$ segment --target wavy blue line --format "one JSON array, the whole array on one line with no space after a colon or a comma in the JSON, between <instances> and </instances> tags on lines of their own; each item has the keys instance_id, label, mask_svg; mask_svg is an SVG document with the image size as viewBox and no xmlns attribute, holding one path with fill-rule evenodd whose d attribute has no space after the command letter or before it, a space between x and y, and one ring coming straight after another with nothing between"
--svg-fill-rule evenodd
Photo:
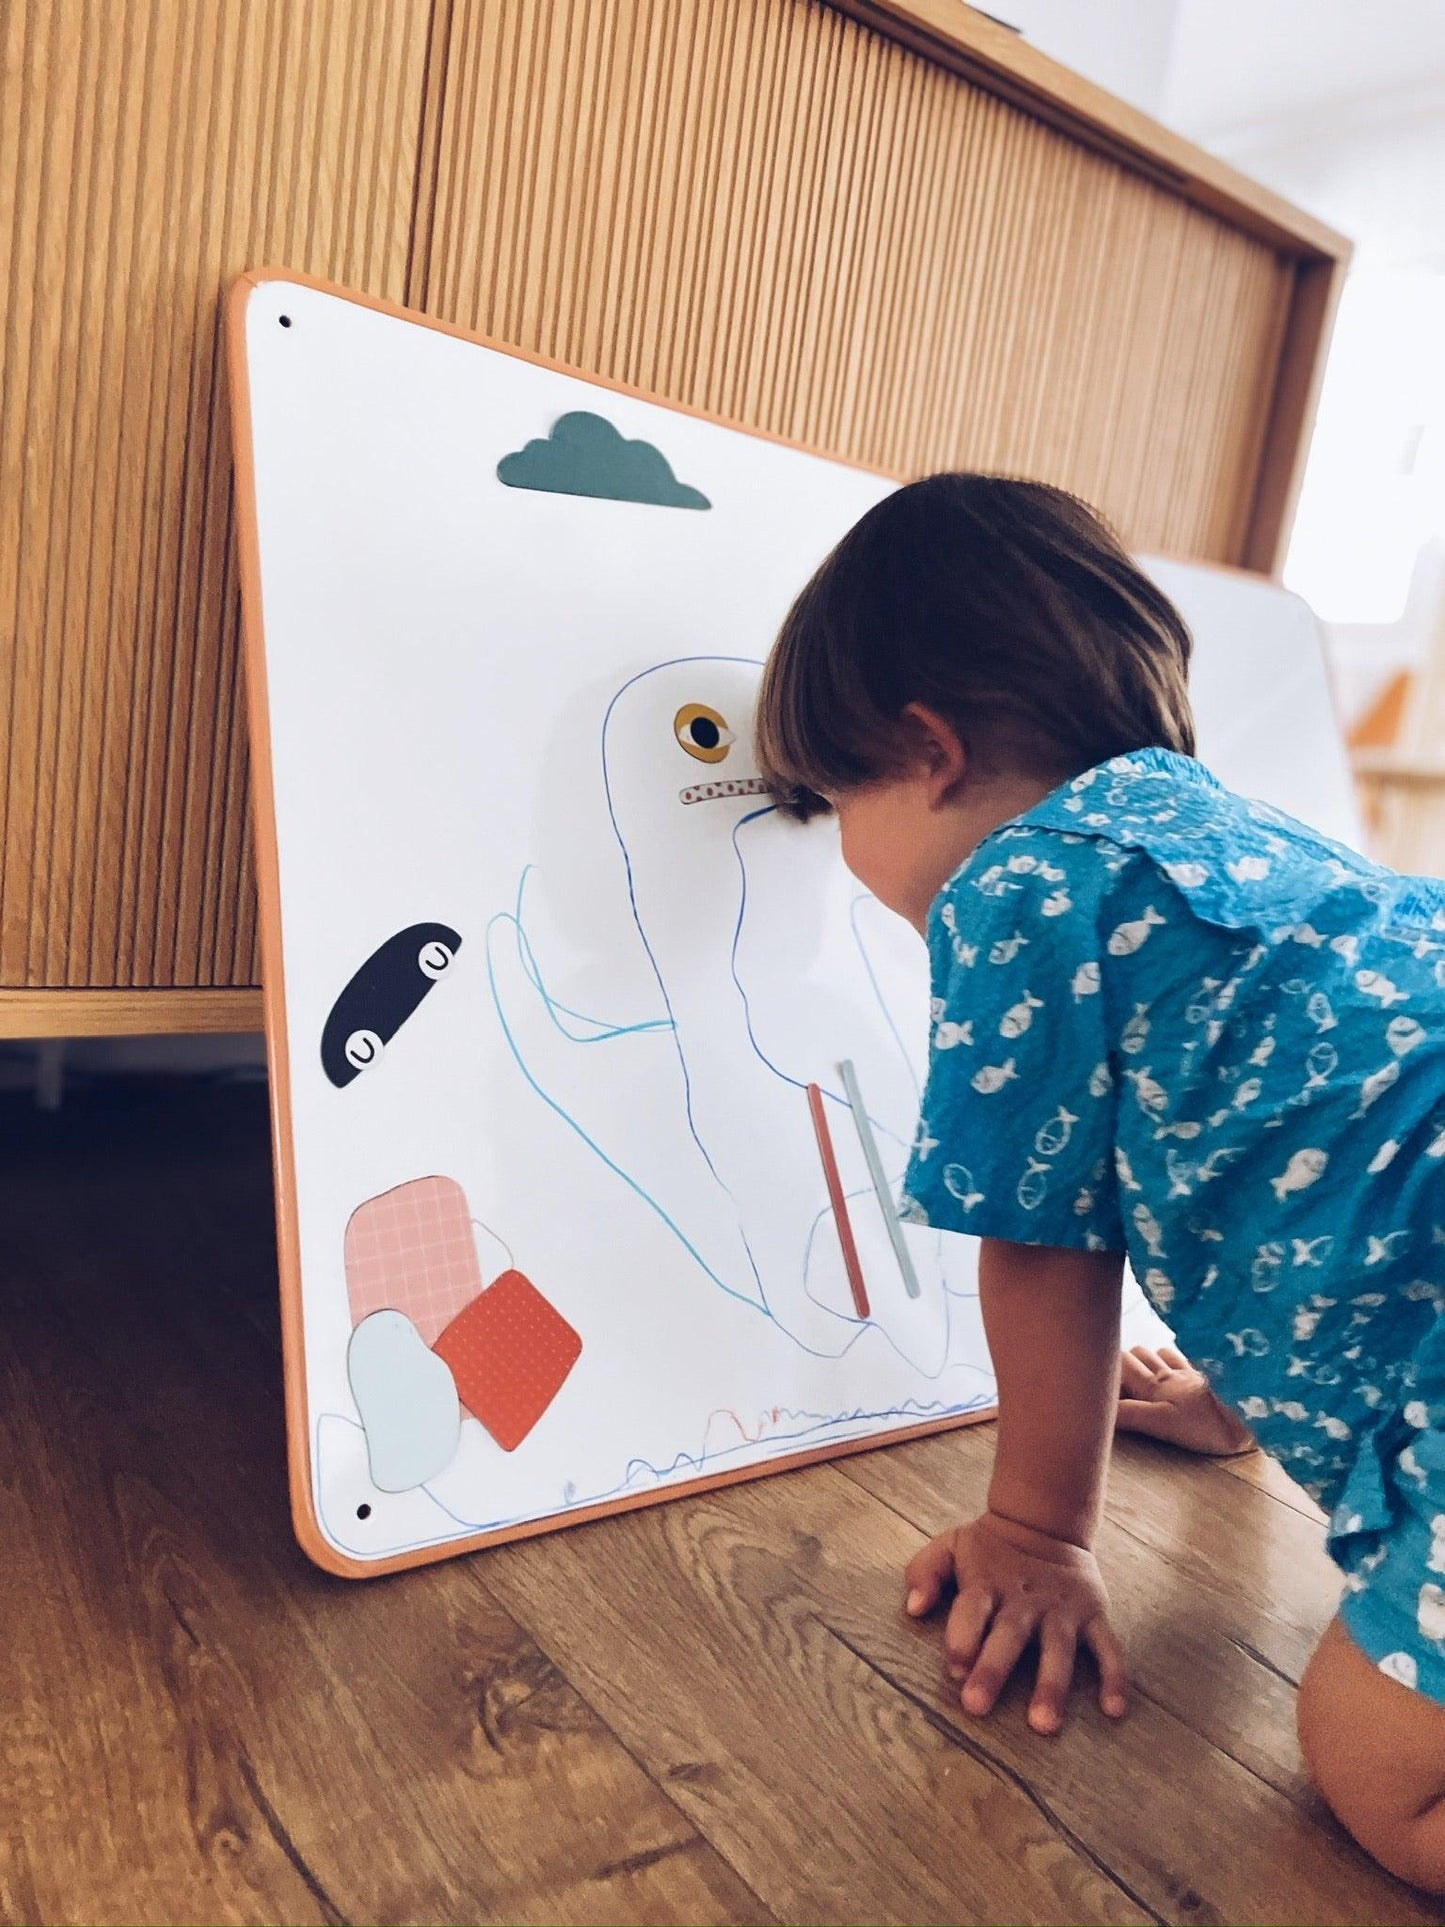
<instances>
[{"instance_id":1,"label":"wavy blue line","mask_svg":"<svg viewBox=\"0 0 1445 1927\"><path fill-rule=\"evenodd\" d=\"M813 1420L800 1429L755 1440L739 1439L737 1443L709 1453L704 1445L696 1454L680 1450L668 1464L658 1467L644 1457L629 1459L623 1480L608 1490L567 1500L544 1515L532 1510L481 1520L467 1519L439 1498L428 1483L417 1488L464 1532L491 1531L544 1516L562 1518L569 1512L607 1502L633 1491L636 1474L647 1471L664 1486L681 1468L690 1467L696 1473L742 1453L759 1452L760 1464L777 1455L764 1449L771 1446L797 1444L833 1428L848 1425L871 1425L891 1418L902 1421L961 1416L993 1403L992 1390L981 1392L976 1398L958 1402L907 1400L898 1405L833 1414L812 1414L779 1407L783 1415ZM317 1413L317 1426L322 1418L334 1419L364 1434L364 1429L345 1413ZM440 1542L436 1539L420 1539L387 1547L388 1554ZM980 1368L961 1364L958 1368L987 1378ZM365 1553L364 1549L349 1545L346 1549ZM316 1433L319 1463L320 1429Z\"/></svg>"},{"instance_id":2,"label":"wavy blue line","mask_svg":"<svg viewBox=\"0 0 1445 1927\"><path fill-rule=\"evenodd\" d=\"M536 866L527 863L521 874L514 911L524 969L556 1027L573 1043L590 1044L622 1036L673 1030L675 1026L669 1018L654 1019L626 1025L613 1025L566 1006L552 996L547 988L525 927L523 900L527 882ZM557 1012L594 1027L597 1033L591 1036L580 1035L568 1029L558 1016Z\"/></svg>"},{"instance_id":3,"label":"wavy blue line","mask_svg":"<svg viewBox=\"0 0 1445 1927\"><path fill-rule=\"evenodd\" d=\"M921 1105L922 1091L914 1065L889 1006L884 998L857 921L859 907L864 903L877 900L861 892L852 901L850 908L850 923L857 948L876 1001L898 1048L917 1098Z\"/></svg>"},{"instance_id":4,"label":"wavy blue line","mask_svg":"<svg viewBox=\"0 0 1445 1927\"><path fill-rule=\"evenodd\" d=\"M649 1206L676 1237L710 1279L730 1297L761 1310L754 1300L738 1292L717 1275L663 1207L596 1143L579 1122L546 1092L528 1068L507 1021L497 986L491 951L492 933L499 922L517 926L513 912L498 912L488 922L485 932L488 980L493 1002L506 1043L524 1079L548 1107L572 1128L594 1154Z\"/></svg>"}]
</instances>

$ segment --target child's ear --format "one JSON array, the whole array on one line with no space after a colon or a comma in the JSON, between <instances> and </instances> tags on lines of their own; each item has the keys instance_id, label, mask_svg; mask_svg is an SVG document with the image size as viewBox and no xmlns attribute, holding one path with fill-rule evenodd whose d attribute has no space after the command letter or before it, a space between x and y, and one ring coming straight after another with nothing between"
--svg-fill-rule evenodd
<instances>
[{"instance_id":1,"label":"child's ear","mask_svg":"<svg viewBox=\"0 0 1445 1927\"><path fill-rule=\"evenodd\" d=\"M930 802L937 806L954 800L962 788L968 770L968 753L956 729L942 714L920 703L909 703L902 713L915 766L926 783Z\"/></svg>"}]
</instances>

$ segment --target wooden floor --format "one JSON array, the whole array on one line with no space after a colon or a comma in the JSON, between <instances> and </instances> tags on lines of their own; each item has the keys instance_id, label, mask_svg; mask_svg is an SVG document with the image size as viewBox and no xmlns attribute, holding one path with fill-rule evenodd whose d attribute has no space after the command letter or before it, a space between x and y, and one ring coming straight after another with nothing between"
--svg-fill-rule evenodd
<instances>
[{"instance_id":1,"label":"wooden floor","mask_svg":"<svg viewBox=\"0 0 1445 1927\"><path fill-rule=\"evenodd\" d=\"M962 1717L941 1678L937 1627L915 1628L900 1614L901 1567L923 1538L980 1505L993 1443L989 1426L671 1505L369 1585L324 1578L295 1549L287 1522L265 1106L256 1088L147 1086L72 1096L58 1118L0 1099L0 1910L5 1921L1402 1922L1445 1918L1365 1862L1302 1784L1293 1731L1294 1685L1337 1592L1316 1519L1295 1489L1129 1443L1117 1454L1102 1555L1136 1676L1134 1712L1119 1729L1082 1704L1058 1741L1030 1736L1019 1692L986 1724Z\"/></svg>"}]
</instances>

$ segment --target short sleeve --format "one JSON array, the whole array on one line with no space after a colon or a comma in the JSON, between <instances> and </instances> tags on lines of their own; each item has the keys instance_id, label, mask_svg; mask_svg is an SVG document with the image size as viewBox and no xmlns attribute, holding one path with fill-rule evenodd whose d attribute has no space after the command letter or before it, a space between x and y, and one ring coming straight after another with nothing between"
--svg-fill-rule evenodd
<instances>
[{"instance_id":1,"label":"short sleeve","mask_svg":"<svg viewBox=\"0 0 1445 1927\"><path fill-rule=\"evenodd\" d=\"M1099 935L1113 878L1097 842L1017 825L990 836L935 901L928 926L932 995L929 1067L918 1134L905 1180L901 1211L912 1222L1023 1243L1093 1249L1125 1249L1115 1180L1116 1067L1106 1005L1106 948Z\"/></svg>"}]
</instances>

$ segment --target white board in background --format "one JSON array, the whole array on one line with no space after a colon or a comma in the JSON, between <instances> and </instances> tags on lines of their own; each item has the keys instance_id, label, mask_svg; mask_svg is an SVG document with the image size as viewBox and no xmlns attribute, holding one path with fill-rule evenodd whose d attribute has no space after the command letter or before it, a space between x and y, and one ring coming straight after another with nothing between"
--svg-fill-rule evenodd
<instances>
[{"instance_id":1,"label":"white board in background","mask_svg":"<svg viewBox=\"0 0 1445 1927\"><path fill-rule=\"evenodd\" d=\"M973 1242L911 1226L901 1233L920 1289L910 1294L839 1086L838 1062L852 1059L895 1186L914 1130L928 1024L926 957L914 934L861 891L842 865L834 826L788 824L755 793L748 721L760 665L793 596L835 541L893 485L887 479L644 400L287 278L239 289L232 312L241 499L255 489L246 638L258 732L258 836L281 1167L294 1511L307 1550L338 1571L369 1571L868 1437L956 1420L991 1403L994 1389L978 1316ZM497 469L580 410L658 451L705 509L505 485ZM416 1008L396 1026L353 1009L337 1038L372 1065L338 1085L320 1055L328 1018L359 965L404 931L402 969ZM452 1407L409 1422L437 1378L432 1342L460 1374L518 1353L516 1377L484 1426L462 1381L459 1443L447 1463ZM805 1092L822 1087L871 1303L864 1318L850 1294ZM736 736L722 760L702 761L680 738L698 705ZM528 1424L505 1406L539 1360L550 1398ZM447 1320L486 1295L489 1324L462 1357ZM519 1309L491 1316L491 1283L505 1274ZM377 1406L365 1433L353 1385Z\"/></svg>"},{"instance_id":2,"label":"white board in background","mask_svg":"<svg viewBox=\"0 0 1445 1927\"><path fill-rule=\"evenodd\" d=\"M1362 850L1363 830L1343 737L1335 714L1323 633L1310 607L1297 595L1266 579L1219 567L1145 555L1140 563L1180 610L1194 634L1195 648L1190 680L1200 759L1232 790L1267 801L1336 840Z\"/></svg>"}]
</instances>

